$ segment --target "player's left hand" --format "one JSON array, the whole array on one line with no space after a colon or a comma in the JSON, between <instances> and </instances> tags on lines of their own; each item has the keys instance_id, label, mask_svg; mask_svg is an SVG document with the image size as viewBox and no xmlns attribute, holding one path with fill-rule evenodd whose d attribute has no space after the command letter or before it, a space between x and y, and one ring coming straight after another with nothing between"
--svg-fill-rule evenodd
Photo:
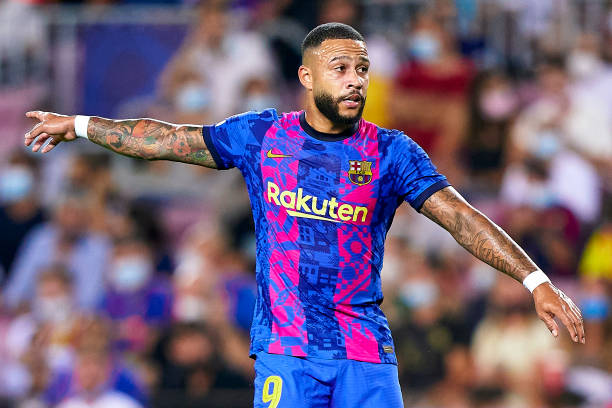
<instances>
[{"instance_id":1,"label":"player's left hand","mask_svg":"<svg viewBox=\"0 0 612 408\"><path fill-rule=\"evenodd\" d=\"M557 316L567 328L573 341L577 343L580 342L584 344L586 340L583 320L582 315L579 309L567 295L550 283L545 283L540 285L533 291L533 295L536 311L540 319L544 322L555 337L559 337L559 329L557 324L554 319Z\"/></svg>"}]
</instances>

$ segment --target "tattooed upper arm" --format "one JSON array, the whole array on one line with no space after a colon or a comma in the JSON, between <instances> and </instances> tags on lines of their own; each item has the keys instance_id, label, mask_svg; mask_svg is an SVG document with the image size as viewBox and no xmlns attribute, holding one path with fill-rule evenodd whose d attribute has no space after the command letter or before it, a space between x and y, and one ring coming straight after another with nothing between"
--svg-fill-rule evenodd
<instances>
[{"instance_id":1,"label":"tattooed upper arm","mask_svg":"<svg viewBox=\"0 0 612 408\"><path fill-rule=\"evenodd\" d=\"M200 165L216 169L217 166L203 139L201 126L187 125L176 125L151 119L113 120L97 117L92 117L89 122L88 129L88 136L91 141L126 156L142 158L148 160L168 160Z\"/></svg>"},{"instance_id":2,"label":"tattooed upper arm","mask_svg":"<svg viewBox=\"0 0 612 408\"><path fill-rule=\"evenodd\" d=\"M185 125L183 126L178 126L176 130L168 133L162 149L162 159L177 161L199 165L212 168L218 168L202 136L202 127Z\"/></svg>"},{"instance_id":3,"label":"tattooed upper arm","mask_svg":"<svg viewBox=\"0 0 612 408\"><path fill-rule=\"evenodd\" d=\"M453 224L456 226L459 221L460 214L472 208L461 195L452 187L447 187L431 195L423 205L420 212L446 229L453 229Z\"/></svg>"}]
</instances>

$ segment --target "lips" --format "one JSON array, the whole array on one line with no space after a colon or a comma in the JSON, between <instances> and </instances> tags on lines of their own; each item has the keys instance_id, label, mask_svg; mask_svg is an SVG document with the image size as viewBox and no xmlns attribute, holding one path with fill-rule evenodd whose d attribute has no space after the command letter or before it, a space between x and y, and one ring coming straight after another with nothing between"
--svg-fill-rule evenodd
<instances>
[{"instance_id":1,"label":"lips","mask_svg":"<svg viewBox=\"0 0 612 408\"><path fill-rule=\"evenodd\" d=\"M355 94L352 94L342 99L345 101L361 102L362 100L362 98L360 94Z\"/></svg>"},{"instance_id":2,"label":"lips","mask_svg":"<svg viewBox=\"0 0 612 408\"><path fill-rule=\"evenodd\" d=\"M341 100L344 105L349 108L355 108L359 107L363 100L361 95L356 93L355 93L345 97Z\"/></svg>"}]
</instances>

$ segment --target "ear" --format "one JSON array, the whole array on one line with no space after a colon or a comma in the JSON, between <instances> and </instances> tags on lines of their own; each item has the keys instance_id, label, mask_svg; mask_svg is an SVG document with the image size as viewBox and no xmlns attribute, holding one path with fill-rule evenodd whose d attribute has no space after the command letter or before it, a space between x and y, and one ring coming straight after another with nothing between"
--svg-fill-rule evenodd
<instances>
[{"instance_id":1,"label":"ear","mask_svg":"<svg viewBox=\"0 0 612 408\"><path fill-rule=\"evenodd\" d=\"M301 65L298 70L298 76L301 83L307 90L312 90L312 81L313 83L312 73L310 68L304 65Z\"/></svg>"}]
</instances>

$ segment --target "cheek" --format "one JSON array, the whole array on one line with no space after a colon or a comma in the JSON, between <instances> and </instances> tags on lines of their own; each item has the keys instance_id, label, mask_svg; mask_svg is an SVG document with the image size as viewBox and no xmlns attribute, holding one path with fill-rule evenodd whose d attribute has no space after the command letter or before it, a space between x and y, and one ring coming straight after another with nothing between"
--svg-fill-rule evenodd
<instances>
[{"instance_id":1,"label":"cheek","mask_svg":"<svg viewBox=\"0 0 612 408\"><path fill-rule=\"evenodd\" d=\"M320 83L318 87L319 90L331 95L334 99L339 97L345 92L345 85L342 79L336 78L330 76L323 79Z\"/></svg>"}]
</instances>

